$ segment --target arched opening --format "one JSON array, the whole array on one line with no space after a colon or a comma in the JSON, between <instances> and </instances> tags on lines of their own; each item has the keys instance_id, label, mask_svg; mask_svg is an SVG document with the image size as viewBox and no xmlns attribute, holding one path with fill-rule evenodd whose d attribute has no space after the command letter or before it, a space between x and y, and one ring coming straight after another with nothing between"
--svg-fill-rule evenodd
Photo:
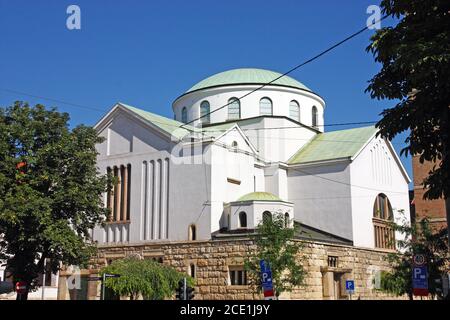
<instances>
[{"instance_id":1,"label":"arched opening","mask_svg":"<svg viewBox=\"0 0 450 320\"><path fill-rule=\"evenodd\" d=\"M184 123L187 123L188 122L187 117L187 109L188 108L184 107L182 109L181 121Z\"/></svg>"},{"instance_id":2,"label":"arched opening","mask_svg":"<svg viewBox=\"0 0 450 320\"><path fill-rule=\"evenodd\" d=\"M189 241L193 241L197 239L196 234L196 226L193 224L189 226L188 237Z\"/></svg>"},{"instance_id":3,"label":"arched opening","mask_svg":"<svg viewBox=\"0 0 450 320\"><path fill-rule=\"evenodd\" d=\"M240 212L239 215L239 227L242 228L247 228L247 216L245 212Z\"/></svg>"},{"instance_id":4,"label":"arched opening","mask_svg":"<svg viewBox=\"0 0 450 320\"><path fill-rule=\"evenodd\" d=\"M270 223L272 220L272 216L271 212L267 211L265 211L264 213L263 211L262 220L263 224L268 223Z\"/></svg>"},{"instance_id":5,"label":"arched opening","mask_svg":"<svg viewBox=\"0 0 450 320\"><path fill-rule=\"evenodd\" d=\"M233 97L228 100L228 120L232 120L239 119L241 118L240 109L240 102L238 98Z\"/></svg>"},{"instance_id":6,"label":"arched opening","mask_svg":"<svg viewBox=\"0 0 450 320\"><path fill-rule=\"evenodd\" d=\"M210 106L209 102L205 100L205 101L202 102L200 106L200 119L199 119L201 123L205 123L206 124L210 123Z\"/></svg>"},{"instance_id":7,"label":"arched opening","mask_svg":"<svg viewBox=\"0 0 450 320\"><path fill-rule=\"evenodd\" d=\"M296 121L300 122L300 107L297 101L293 100L290 103L289 107L289 111L290 117L291 118Z\"/></svg>"},{"instance_id":8,"label":"arched opening","mask_svg":"<svg viewBox=\"0 0 450 320\"><path fill-rule=\"evenodd\" d=\"M394 219L392 207L388 198L385 194L378 194L375 200L373 208L373 221L374 231L375 247L385 249L395 249L395 231L392 224Z\"/></svg>"},{"instance_id":9,"label":"arched opening","mask_svg":"<svg viewBox=\"0 0 450 320\"><path fill-rule=\"evenodd\" d=\"M284 216L284 224L285 228L289 228L290 226L290 217L289 213L286 212Z\"/></svg>"},{"instance_id":10,"label":"arched opening","mask_svg":"<svg viewBox=\"0 0 450 320\"><path fill-rule=\"evenodd\" d=\"M260 115L267 115L272 116L273 114L273 107L272 102L269 98L265 97L260 100Z\"/></svg>"},{"instance_id":11,"label":"arched opening","mask_svg":"<svg viewBox=\"0 0 450 320\"><path fill-rule=\"evenodd\" d=\"M234 150L238 149L238 143L235 141L233 141L231 145L233 149L236 149Z\"/></svg>"},{"instance_id":12,"label":"arched opening","mask_svg":"<svg viewBox=\"0 0 450 320\"><path fill-rule=\"evenodd\" d=\"M312 127L318 127L318 111L316 106L313 106L312 109Z\"/></svg>"}]
</instances>

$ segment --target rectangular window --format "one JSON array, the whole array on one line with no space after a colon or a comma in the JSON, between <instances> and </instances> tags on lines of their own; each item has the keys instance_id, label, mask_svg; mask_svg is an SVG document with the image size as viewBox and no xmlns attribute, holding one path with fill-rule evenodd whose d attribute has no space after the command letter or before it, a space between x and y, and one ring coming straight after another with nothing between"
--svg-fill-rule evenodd
<instances>
[{"instance_id":1,"label":"rectangular window","mask_svg":"<svg viewBox=\"0 0 450 320\"><path fill-rule=\"evenodd\" d=\"M246 271L243 266L233 266L235 267L230 267L229 270L230 285L247 285L247 275Z\"/></svg>"},{"instance_id":2,"label":"rectangular window","mask_svg":"<svg viewBox=\"0 0 450 320\"><path fill-rule=\"evenodd\" d=\"M330 267L337 268L338 266L338 257L336 256L328 256L328 267Z\"/></svg>"}]
</instances>

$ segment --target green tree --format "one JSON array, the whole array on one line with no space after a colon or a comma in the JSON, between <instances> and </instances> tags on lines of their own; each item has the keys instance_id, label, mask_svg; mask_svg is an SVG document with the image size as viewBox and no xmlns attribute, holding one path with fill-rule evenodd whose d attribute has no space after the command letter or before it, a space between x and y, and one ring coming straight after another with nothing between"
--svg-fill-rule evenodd
<instances>
[{"instance_id":1,"label":"green tree","mask_svg":"<svg viewBox=\"0 0 450 320\"><path fill-rule=\"evenodd\" d=\"M55 273L61 264L85 266L94 250L94 246L90 242L90 230L98 223L103 221L107 213L101 201L101 194L107 190L108 180L106 176L100 176L96 166L96 144L102 141L93 128L80 125L70 131L68 122L69 118L68 113L60 113L53 109L47 110L42 104L31 108L27 103L17 102L12 106L0 109L0 258L7 259L8 270L12 273L13 281L25 281L29 291L36 288L37 276L44 271L44 261L48 259L47 266ZM27 299L27 294L18 295L18 299Z\"/></svg>"},{"instance_id":2,"label":"green tree","mask_svg":"<svg viewBox=\"0 0 450 320\"><path fill-rule=\"evenodd\" d=\"M420 162L433 161L437 163L424 181L425 192L424 197L428 199L445 198L447 210L447 221L450 221L450 71L450 2L446 0L383 0L380 5L383 13L399 20L394 27L385 27L377 31L367 49L382 66L381 71L371 79L367 90L372 98L396 100L395 106L382 111L383 118L377 123L381 136L391 139L401 132L410 130L410 135L405 141L408 145L402 150L402 154L420 155Z\"/></svg>"},{"instance_id":3,"label":"green tree","mask_svg":"<svg viewBox=\"0 0 450 320\"><path fill-rule=\"evenodd\" d=\"M306 273L301 263L302 258L299 253L303 247L303 243L295 240L296 228L286 227L286 222L284 214L282 212L273 214L271 219L265 219L257 226L255 238L256 250L248 255L245 262L245 268L249 274L248 278L251 285L255 286L258 291L261 291L261 279L260 260L265 260L270 266L272 273L272 280L274 287L275 294L277 298L284 292L291 292L296 286L302 286ZM290 220L289 224L293 223Z\"/></svg>"},{"instance_id":4,"label":"green tree","mask_svg":"<svg viewBox=\"0 0 450 320\"><path fill-rule=\"evenodd\" d=\"M135 300L142 296L146 300L161 300L174 294L180 280L186 277L188 286L193 286L194 282L193 278L172 268L151 260L142 260L134 257L117 260L100 271L100 276L105 273L112 274L117 274L122 275L118 278L108 278L105 282L105 286L111 289L117 295L130 297L131 300Z\"/></svg>"},{"instance_id":5,"label":"green tree","mask_svg":"<svg viewBox=\"0 0 450 320\"><path fill-rule=\"evenodd\" d=\"M407 294L411 299L413 298L412 279L412 269L413 265L412 261L414 254L422 254L426 257L429 276L429 291L432 296L437 296L442 297L442 293L437 290L439 287L435 280L441 279L441 276L449 271L447 255L448 251L447 232L444 228L438 232L431 229L428 219L424 219L411 226L406 223L402 225L392 224L395 230L402 232L405 236L404 240L397 241L397 252L389 254L387 258L392 267L392 272L383 272L381 275L381 290L387 292L397 295L402 295Z\"/></svg>"}]
</instances>

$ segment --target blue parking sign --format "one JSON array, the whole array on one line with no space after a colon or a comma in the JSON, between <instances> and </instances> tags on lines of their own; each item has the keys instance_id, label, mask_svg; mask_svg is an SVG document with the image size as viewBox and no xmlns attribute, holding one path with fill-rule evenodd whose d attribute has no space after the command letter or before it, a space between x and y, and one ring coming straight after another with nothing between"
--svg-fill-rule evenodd
<instances>
[{"instance_id":1,"label":"blue parking sign","mask_svg":"<svg viewBox=\"0 0 450 320\"><path fill-rule=\"evenodd\" d=\"M418 289L428 289L428 276L427 267L425 266L417 266L413 267L413 288Z\"/></svg>"},{"instance_id":2,"label":"blue parking sign","mask_svg":"<svg viewBox=\"0 0 450 320\"><path fill-rule=\"evenodd\" d=\"M273 288L272 279L272 274L270 268L270 267L266 261L262 260L260 260L261 276L261 283L264 290L270 290Z\"/></svg>"},{"instance_id":3,"label":"blue parking sign","mask_svg":"<svg viewBox=\"0 0 450 320\"><path fill-rule=\"evenodd\" d=\"M347 280L346 283L346 291L350 292L354 292L355 290L354 280Z\"/></svg>"}]
</instances>

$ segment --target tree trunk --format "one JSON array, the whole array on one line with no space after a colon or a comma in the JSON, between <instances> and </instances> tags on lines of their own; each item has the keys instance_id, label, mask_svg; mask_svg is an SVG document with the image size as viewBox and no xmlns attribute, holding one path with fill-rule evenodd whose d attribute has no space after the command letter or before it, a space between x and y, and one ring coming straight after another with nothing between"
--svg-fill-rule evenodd
<instances>
[{"instance_id":1,"label":"tree trunk","mask_svg":"<svg viewBox=\"0 0 450 320\"><path fill-rule=\"evenodd\" d=\"M16 300L28 300L28 291L29 293L28 288L25 293L20 293L22 294L17 293L16 298Z\"/></svg>"}]
</instances>

